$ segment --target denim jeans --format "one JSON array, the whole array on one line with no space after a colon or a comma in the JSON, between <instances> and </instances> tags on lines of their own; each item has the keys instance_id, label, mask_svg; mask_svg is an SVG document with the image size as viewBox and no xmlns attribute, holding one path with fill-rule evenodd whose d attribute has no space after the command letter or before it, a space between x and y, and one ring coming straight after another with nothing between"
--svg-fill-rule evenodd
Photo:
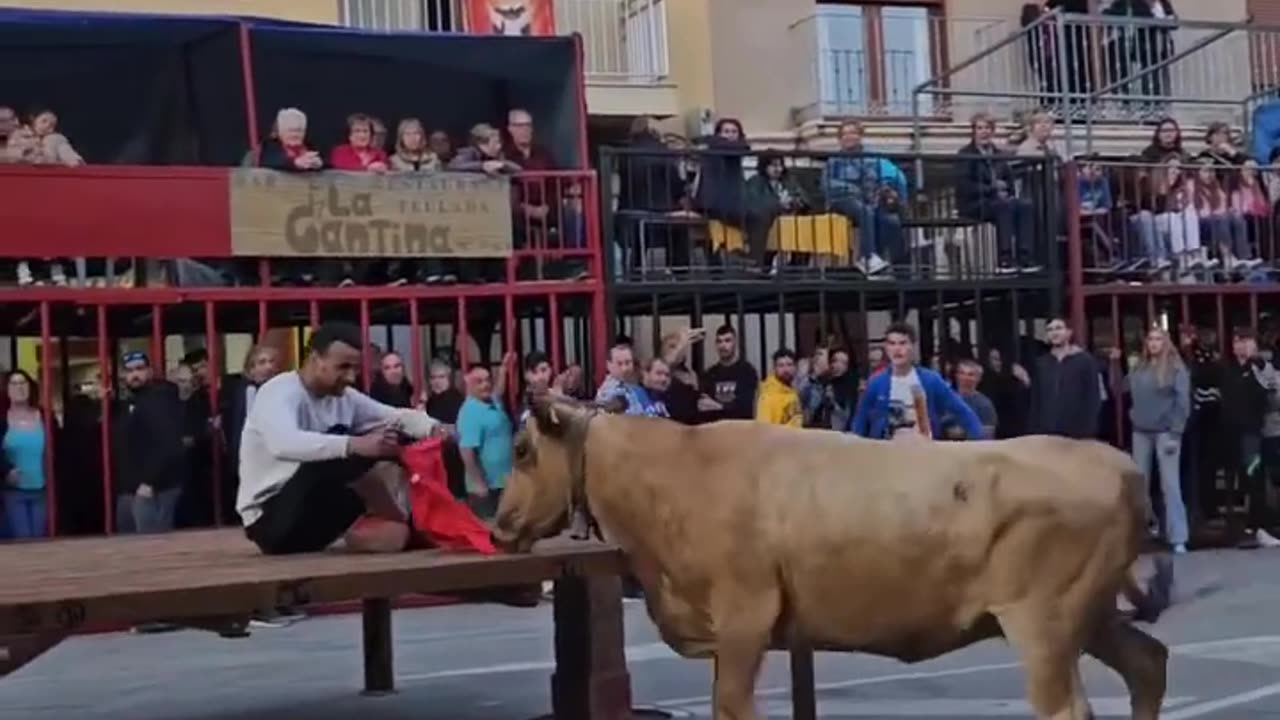
<instances>
[{"instance_id":1,"label":"denim jeans","mask_svg":"<svg viewBox=\"0 0 1280 720\"><path fill-rule=\"evenodd\" d=\"M23 539L44 537L47 533L47 502L44 490L6 490L3 495L4 510L9 530L14 539Z\"/></svg>"},{"instance_id":2,"label":"denim jeans","mask_svg":"<svg viewBox=\"0 0 1280 720\"><path fill-rule=\"evenodd\" d=\"M1249 245L1248 228L1243 216L1239 213L1234 211L1223 214L1209 215L1201 218L1201 234L1209 237L1216 248L1224 249L1237 259L1250 259L1252 255Z\"/></svg>"},{"instance_id":3,"label":"denim jeans","mask_svg":"<svg viewBox=\"0 0 1280 720\"><path fill-rule=\"evenodd\" d=\"M1181 437L1173 433L1151 433L1134 430L1132 437L1133 458L1146 477L1149 488L1152 480L1153 454L1159 471L1164 507L1163 525L1167 541L1173 545L1184 544L1188 541L1188 522L1182 495L1180 476L1180 461Z\"/></svg>"},{"instance_id":4,"label":"denim jeans","mask_svg":"<svg viewBox=\"0 0 1280 720\"><path fill-rule=\"evenodd\" d=\"M874 254L892 262L903 260L903 231L900 217L874 204L870 204L851 197L833 199L830 204L831 211L850 219L858 229L859 256L864 260Z\"/></svg>"},{"instance_id":5,"label":"denim jeans","mask_svg":"<svg viewBox=\"0 0 1280 720\"><path fill-rule=\"evenodd\" d=\"M1165 259L1170 255L1165 236L1157 231L1155 216L1149 211L1143 210L1130 216L1130 225L1134 235L1138 238L1141 250L1144 254L1146 259L1157 262ZM1139 258L1132 257L1128 259L1135 260Z\"/></svg>"},{"instance_id":6,"label":"denim jeans","mask_svg":"<svg viewBox=\"0 0 1280 720\"><path fill-rule=\"evenodd\" d=\"M175 510L182 491L180 487L157 492L151 497L143 497L136 494L122 494L117 497L116 507L117 529L119 533L157 533L170 531L174 529Z\"/></svg>"}]
</instances>

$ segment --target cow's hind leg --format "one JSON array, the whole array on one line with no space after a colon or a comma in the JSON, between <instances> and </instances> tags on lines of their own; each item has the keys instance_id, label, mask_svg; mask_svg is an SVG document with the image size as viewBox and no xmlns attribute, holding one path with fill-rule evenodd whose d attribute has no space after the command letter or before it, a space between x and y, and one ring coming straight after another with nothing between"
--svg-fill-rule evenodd
<instances>
[{"instance_id":1,"label":"cow's hind leg","mask_svg":"<svg viewBox=\"0 0 1280 720\"><path fill-rule=\"evenodd\" d=\"M716 602L717 625L714 667L714 688L715 720L756 720L754 697L755 681L769 646L780 609L780 601L777 590L744 593L725 602Z\"/></svg>"},{"instance_id":2,"label":"cow's hind leg","mask_svg":"<svg viewBox=\"0 0 1280 720\"><path fill-rule=\"evenodd\" d=\"M1028 700L1040 720L1090 720L1092 716L1079 674L1079 640L1073 628L1065 627L1060 620L1062 609L1051 607L1032 607L1024 604L996 613L1005 637L1019 654L1026 672Z\"/></svg>"},{"instance_id":3,"label":"cow's hind leg","mask_svg":"<svg viewBox=\"0 0 1280 720\"><path fill-rule=\"evenodd\" d=\"M1085 651L1118 673L1126 684L1131 696L1131 704L1134 720L1154 720L1158 718L1165 694L1168 651L1163 643L1119 618L1115 617L1099 626L1085 646Z\"/></svg>"}]
</instances>

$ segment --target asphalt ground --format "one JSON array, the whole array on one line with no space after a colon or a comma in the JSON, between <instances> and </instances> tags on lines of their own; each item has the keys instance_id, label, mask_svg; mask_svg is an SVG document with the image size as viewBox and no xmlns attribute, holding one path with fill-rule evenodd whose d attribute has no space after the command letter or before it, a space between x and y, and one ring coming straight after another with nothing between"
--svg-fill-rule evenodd
<instances>
[{"instance_id":1,"label":"asphalt ground","mask_svg":"<svg viewBox=\"0 0 1280 720\"><path fill-rule=\"evenodd\" d=\"M522 720L547 712L552 646L550 606L534 609L468 605L399 611L395 615L397 694L374 698L361 696L360 617L314 617L281 629L256 629L250 638L230 640L195 631L150 635L117 634L75 637L0 682L0 718L19 720ZM1177 558L1177 603L1151 630L1173 648L1165 720L1280 718L1280 550L1198 552ZM819 654L817 661L819 713L822 718L945 718L1030 717L1016 660L1004 643L993 640L924 664L908 665L863 655ZM710 717L711 664L677 658L659 640L640 603L626 603L628 661L636 705L662 707L677 717ZM1127 717L1127 698L1119 679L1090 659L1085 660L1085 680L1097 717ZM758 683L758 705L768 718L790 718L787 656L772 654Z\"/></svg>"}]
</instances>

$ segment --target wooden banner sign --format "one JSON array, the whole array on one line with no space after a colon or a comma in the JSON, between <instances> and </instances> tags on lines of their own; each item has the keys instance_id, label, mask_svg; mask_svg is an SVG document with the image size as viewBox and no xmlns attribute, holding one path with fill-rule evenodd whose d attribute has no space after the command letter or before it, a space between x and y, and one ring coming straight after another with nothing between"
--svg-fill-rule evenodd
<instances>
[{"instance_id":1,"label":"wooden banner sign","mask_svg":"<svg viewBox=\"0 0 1280 720\"><path fill-rule=\"evenodd\" d=\"M481 35L529 36L549 36L555 34L555 24L553 0L467 0L466 5L467 28L469 33Z\"/></svg>"},{"instance_id":2,"label":"wooden banner sign","mask_svg":"<svg viewBox=\"0 0 1280 720\"><path fill-rule=\"evenodd\" d=\"M429 257L498 258L511 256L513 229L510 180L469 173L442 173L426 175L382 175L344 172L290 173L259 169L241 168L230 171L230 196L232 255L241 256L313 257Z\"/></svg>"}]
</instances>

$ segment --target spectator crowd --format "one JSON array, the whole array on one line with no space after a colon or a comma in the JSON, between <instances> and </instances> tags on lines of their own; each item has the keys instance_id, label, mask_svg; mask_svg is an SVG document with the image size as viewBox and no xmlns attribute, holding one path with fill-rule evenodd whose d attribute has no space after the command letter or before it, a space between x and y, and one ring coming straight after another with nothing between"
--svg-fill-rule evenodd
<instances>
[{"instance_id":1,"label":"spectator crowd","mask_svg":"<svg viewBox=\"0 0 1280 720\"><path fill-rule=\"evenodd\" d=\"M401 118L392 139L383 120L361 112L346 117L346 140L326 151L316 148L308 137L308 115L296 108L281 108L264 143L246 153L242 164L298 174L330 170L358 173L420 174L450 171L512 177L513 234L516 248L549 248L581 251L587 247L582 183L570 178L536 175L541 172L563 169L549 150L537 141L532 113L519 107L508 111L504 130L484 122L471 127L466 143L458 147L445 130L429 130L419 118ZM505 265L500 261L427 258L394 262L278 261L271 283L311 285L484 283L507 280ZM41 107L20 118L11 107L0 105L0 164L59 165L73 167L86 163L59 129L55 112ZM18 261L12 268L18 285L102 285L121 268L114 260L109 268L82 258L35 258ZM208 260L198 265L188 261L170 270L172 284L258 284L256 263ZM536 279L561 279L585 275L584 262L561 260ZM132 284L134 275L126 271L118 275L121 283ZM67 264L75 262L75 274L68 275Z\"/></svg>"}]
</instances>

